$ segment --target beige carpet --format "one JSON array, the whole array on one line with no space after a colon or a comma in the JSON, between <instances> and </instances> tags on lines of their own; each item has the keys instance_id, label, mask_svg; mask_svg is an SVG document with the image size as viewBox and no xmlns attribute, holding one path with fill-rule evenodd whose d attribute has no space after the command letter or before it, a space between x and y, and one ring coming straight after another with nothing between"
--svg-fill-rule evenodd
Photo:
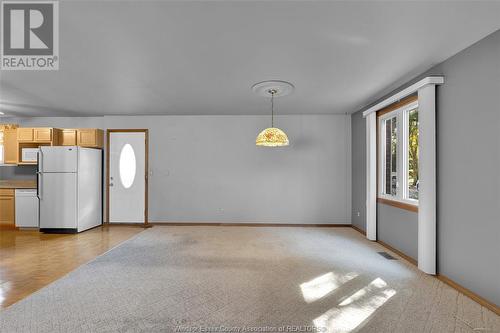
<instances>
[{"instance_id":1,"label":"beige carpet","mask_svg":"<svg viewBox=\"0 0 500 333\"><path fill-rule=\"evenodd\" d=\"M25 299L0 312L0 332L200 332L204 331L221 332L277 332L281 331L332 332L472 332L474 328L489 332L500 332L500 317L432 277L426 276L402 260L387 260L376 252L386 250L349 228L199 227L153 227Z\"/></svg>"}]
</instances>

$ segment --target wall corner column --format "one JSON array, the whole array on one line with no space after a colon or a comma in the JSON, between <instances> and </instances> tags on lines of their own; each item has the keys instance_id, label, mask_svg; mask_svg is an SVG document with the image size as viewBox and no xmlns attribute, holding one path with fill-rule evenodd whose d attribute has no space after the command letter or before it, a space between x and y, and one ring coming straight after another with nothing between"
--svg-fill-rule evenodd
<instances>
[{"instance_id":1,"label":"wall corner column","mask_svg":"<svg viewBox=\"0 0 500 333\"><path fill-rule=\"evenodd\" d=\"M376 135L377 129L376 121L377 123L376 112L372 112L366 116L366 154L367 152L366 161L366 179L367 183L366 194L366 236L369 240L376 241L377 239L376 201L377 197L377 158Z\"/></svg>"},{"instance_id":2,"label":"wall corner column","mask_svg":"<svg viewBox=\"0 0 500 333\"><path fill-rule=\"evenodd\" d=\"M418 89L419 117L419 159L418 163L419 169L419 202L418 225L418 268L428 274L437 274L437 269L436 264L437 260L436 256L437 240L436 205L436 97L436 86L433 84L429 84Z\"/></svg>"}]
</instances>

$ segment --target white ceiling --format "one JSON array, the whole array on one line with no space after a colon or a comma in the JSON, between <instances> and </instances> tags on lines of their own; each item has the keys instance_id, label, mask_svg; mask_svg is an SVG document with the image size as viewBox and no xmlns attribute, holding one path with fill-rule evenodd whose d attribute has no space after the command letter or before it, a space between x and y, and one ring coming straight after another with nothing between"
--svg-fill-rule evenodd
<instances>
[{"instance_id":1,"label":"white ceiling","mask_svg":"<svg viewBox=\"0 0 500 333\"><path fill-rule=\"evenodd\" d=\"M253 94L250 88L254 83L269 79L279 79L292 82L296 88L294 94L277 100L277 112L283 114L322 114L352 112L373 101L382 91L398 81L419 74L500 28L500 2L403 2L225 1L60 1L60 71L2 71L0 79L0 110L7 115L67 116L131 114L268 114L269 106L266 100Z\"/></svg>"}]
</instances>

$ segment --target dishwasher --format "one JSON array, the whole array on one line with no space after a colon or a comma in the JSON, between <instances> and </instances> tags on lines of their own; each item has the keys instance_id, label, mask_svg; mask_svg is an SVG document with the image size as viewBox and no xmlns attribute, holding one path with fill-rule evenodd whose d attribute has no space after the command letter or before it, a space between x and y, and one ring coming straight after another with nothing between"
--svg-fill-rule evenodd
<instances>
[{"instance_id":1,"label":"dishwasher","mask_svg":"<svg viewBox=\"0 0 500 333\"><path fill-rule=\"evenodd\" d=\"M15 189L15 223L16 227L25 228L39 228L39 201L36 189Z\"/></svg>"}]
</instances>

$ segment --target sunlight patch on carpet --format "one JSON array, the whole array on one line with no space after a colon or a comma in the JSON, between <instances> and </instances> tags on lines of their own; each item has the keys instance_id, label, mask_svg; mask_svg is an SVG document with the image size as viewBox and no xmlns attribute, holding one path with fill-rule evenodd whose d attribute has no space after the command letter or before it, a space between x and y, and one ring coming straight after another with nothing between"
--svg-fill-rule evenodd
<instances>
[{"instance_id":1,"label":"sunlight patch on carpet","mask_svg":"<svg viewBox=\"0 0 500 333\"><path fill-rule=\"evenodd\" d=\"M338 288L340 286L358 276L358 274L354 272L347 273L342 275L330 272L313 279L300 285L304 300L308 303L311 303L320 299L327 295Z\"/></svg>"},{"instance_id":2,"label":"sunlight patch on carpet","mask_svg":"<svg viewBox=\"0 0 500 333\"><path fill-rule=\"evenodd\" d=\"M356 292L341 302L338 306L331 309L320 316L313 320L315 327L323 329L326 328L326 332L335 333L345 333L353 331L394 295L397 294L395 290L387 287L387 283L378 277L369 284Z\"/></svg>"}]
</instances>

